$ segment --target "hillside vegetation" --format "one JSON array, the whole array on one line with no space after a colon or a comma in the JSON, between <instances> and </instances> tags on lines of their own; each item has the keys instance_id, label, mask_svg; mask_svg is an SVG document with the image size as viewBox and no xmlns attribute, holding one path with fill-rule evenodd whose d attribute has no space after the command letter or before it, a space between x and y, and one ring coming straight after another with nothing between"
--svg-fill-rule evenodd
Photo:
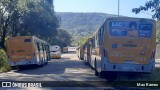
<instances>
[{"instance_id":1,"label":"hillside vegetation","mask_svg":"<svg viewBox=\"0 0 160 90\"><path fill-rule=\"evenodd\" d=\"M77 41L82 42L80 41L82 37L86 37L93 34L95 31L95 30L99 28L107 17L116 16L116 15L107 14L103 13L80 13L64 12L56 12L56 15L60 17L61 22L60 23L60 28L66 30L71 34L74 39L73 43L76 44L77 44Z\"/></svg>"},{"instance_id":2,"label":"hillside vegetation","mask_svg":"<svg viewBox=\"0 0 160 90\"><path fill-rule=\"evenodd\" d=\"M60 28L68 30L68 32L69 32L73 35L84 36L90 34L92 34L95 30L97 28L102 24L105 19L107 15L108 14L98 13L63 13L58 12L56 13L59 17L60 15L61 21Z\"/></svg>"}]
</instances>

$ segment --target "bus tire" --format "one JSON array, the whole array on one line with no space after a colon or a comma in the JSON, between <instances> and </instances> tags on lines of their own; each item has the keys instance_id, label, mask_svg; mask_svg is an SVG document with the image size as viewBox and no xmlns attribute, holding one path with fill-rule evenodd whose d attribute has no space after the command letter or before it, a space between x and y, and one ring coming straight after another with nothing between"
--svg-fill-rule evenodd
<instances>
[{"instance_id":1,"label":"bus tire","mask_svg":"<svg viewBox=\"0 0 160 90\"><path fill-rule=\"evenodd\" d=\"M95 72L95 76L99 76L99 73L96 69Z\"/></svg>"},{"instance_id":2,"label":"bus tire","mask_svg":"<svg viewBox=\"0 0 160 90\"><path fill-rule=\"evenodd\" d=\"M102 79L105 75L105 71L101 71L100 73L100 77L102 77Z\"/></svg>"},{"instance_id":3,"label":"bus tire","mask_svg":"<svg viewBox=\"0 0 160 90\"><path fill-rule=\"evenodd\" d=\"M18 66L11 66L12 71L13 70L17 70L18 68Z\"/></svg>"},{"instance_id":4,"label":"bus tire","mask_svg":"<svg viewBox=\"0 0 160 90\"><path fill-rule=\"evenodd\" d=\"M45 64L46 66L48 63L48 61L46 61Z\"/></svg>"},{"instance_id":5,"label":"bus tire","mask_svg":"<svg viewBox=\"0 0 160 90\"><path fill-rule=\"evenodd\" d=\"M84 58L81 58L81 60L84 60Z\"/></svg>"},{"instance_id":6,"label":"bus tire","mask_svg":"<svg viewBox=\"0 0 160 90\"><path fill-rule=\"evenodd\" d=\"M85 65L89 65L88 64L85 60Z\"/></svg>"},{"instance_id":7,"label":"bus tire","mask_svg":"<svg viewBox=\"0 0 160 90\"><path fill-rule=\"evenodd\" d=\"M90 66L92 70L94 70L96 69L91 65Z\"/></svg>"},{"instance_id":8,"label":"bus tire","mask_svg":"<svg viewBox=\"0 0 160 90\"><path fill-rule=\"evenodd\" d=\"M42 63L39 65L37 66L41 67L43 66Z\"/></svg>"}]
</instances>

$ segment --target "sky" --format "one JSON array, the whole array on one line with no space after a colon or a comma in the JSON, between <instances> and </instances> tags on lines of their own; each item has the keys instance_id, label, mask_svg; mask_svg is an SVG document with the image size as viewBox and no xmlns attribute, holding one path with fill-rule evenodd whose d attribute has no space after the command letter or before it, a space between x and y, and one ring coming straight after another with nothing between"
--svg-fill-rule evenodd
<instances>
[{"instance_id":1,"label":"sky","mask_svg":"<svg viewBox=\"0 0 160 90\"><path fill-rule=\"evenodd\" d=\"M98 12L102 13L113 14L117 15L118 13L118 0L58 0L54 0L54 4L55 12ZM120 1L119 12L120 15L132 17L148 18L152 18L151 13L147 12L143 12L138 14L136 14L132 12L131 13L132 9L132 8L136 8L140 6L145 4L147 2L145 1L150 1L148 0L119 0Z\"/></svg>"}]
</instances>

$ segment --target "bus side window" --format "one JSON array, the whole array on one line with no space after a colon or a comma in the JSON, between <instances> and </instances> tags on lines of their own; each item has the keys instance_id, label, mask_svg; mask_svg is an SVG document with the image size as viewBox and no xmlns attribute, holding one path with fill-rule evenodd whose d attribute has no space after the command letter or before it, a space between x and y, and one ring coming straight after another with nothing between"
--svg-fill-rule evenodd
<instances>
[{"instance_id":1,"label":"bus side window","mask_svg":"<svg viewBox=\"0 0 160 90\"><path fill-rule=\"evenodd\" d=\"M48 52L47 45L44 45L46 53Z\"/></svg>"},{"instance_id":2,"label":"bus side window","mask_svg":"<svg viewBox=\"0 0 160 90\"><path fill-rule=\"evenodd\" d=\"M45 51L47 51L47 45L45 45Z\"/></svg>"},{"instance_id":3,"label":"bus side window","mask_svg":"<svg viewBox=\"0 0 160 90\"><path fill-rule=\"evenodd\" d=\"M44 50L47 51L47 45L44 45Z\"/></svg>"},{"instance_id":4,"label":"bus side window","mask_svg":"<svg viewBox=\"0 0 160 90\"><path fill-rule=\"evenodd\" d=\"M100 47L101 43L101 28L98 32L98 39L99 43L98 43Z\"/></svg>"},{"instance_id":5,"label":"bus side window","mask_svg":"<svg viewBox=\"0 0 160 90\"><path fill-rule=\"evenodd\" d=\"M48 44L47 47L47 51L50 52L50 48Z\"/></svg>"},{"instance_id":6,"label":"bus side window","mask_svg":"<svg viewBox=\"0 0 160 90\"><path fill-rule=\"evenodd\" d=\"M44 51L44 44L41 44L42 48L43 53Z\"/></svg>"},{"instance_id":7,"label":"bus side window","mask_svg":"<svg viewBox=\"0 0 160 90\"><path fill-rule=\"evenodd\" d=\"M94 38L95 42L95 47L97 47L97 35L95 35L95 40Z\"/></svg>"},{"instance_id":8,"label":"bus side window","mask_svg":"<svg viewBox=\"0 0 160 90\"><path fill-rule=\"evenodd\" d=\"M38 45L40 46L40 51L44 51L43 50L42 44Z\"/></svg>"},{"instance_id":9,"label":"bus side window","mask_svg":"<svg viewBox=\"0 0 160 90\"><path fill-rule=\"evenodd\" d=\"M97 32L96 39L97 37L96 42L96 47L99 47L99 37Z\"/></svg>"},{"instance_id":10,"label":"bus side window","mask_svg":"<svg viewBox=\"0 0 160 90\"><path fill-rule=\"evenodd\" d=\"M38 41L37 44L36 43L38 51L40 51L40 47Z\"/></svg>"},{"instance_id":11,"label":"bus side window","mask_svg":"<svg viewBox=\"0 0 160 90\"><path fill-rule=\"evenodd\" d=\"M48 45L45 45L45 51L48 52L48 48L47 50Z\"/></svg>"},{"instance_id":12,"label":"bus side window","mask_svg":"<svg viewBox=\"0 0 160 90\"><path fill-rule=\"evenodd\" d=\"M95 35L92 40L93 42L92 47L95 48Z\"/></svg>"},{"instance_id":13,"label":"bus side window","mask_svg":"<svg viewBox=\"0 0 160 90\"><path fill-rule=\"evenodd\" d=\"M83 45L83 51L85 49L85 45Z\"/></svg>"},{"instance_id":14,"label":"bus side window","mask_svg":"<svg viewBox=\"0 0 160 90\"><path fill-rule=\"evenodd\" d=\"M101 30L101 42L104 43L104 25Z\"/></svg>"}]
</instances>

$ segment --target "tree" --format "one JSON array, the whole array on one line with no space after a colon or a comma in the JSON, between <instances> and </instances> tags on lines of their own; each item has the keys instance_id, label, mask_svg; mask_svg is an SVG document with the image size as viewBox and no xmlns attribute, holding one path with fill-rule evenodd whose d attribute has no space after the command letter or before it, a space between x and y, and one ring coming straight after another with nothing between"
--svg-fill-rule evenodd
<instances>
[{"instance_id":1,"label":"tree","mask_svg":"<svg viewBox=\"0 0 160 90\"><path fill-rule=\"evenodd\" d=\"M51 45L60 45L58 46L63 47L70 46L72 41L72 37L66 30L60 29L59 29L57 33L56 37L52 37L51 42L52 42Z\"/></svg>"},{"instance_id":2,"label":"tree","mask_svg":"<svg viewBox=\"0 0 160 90\"><path fill-rule=\"evenodd\" d=\"M0 45L5 51L5 40L6 36L10 36L14 37L18 35L20 36L24 36L29 35L36 36L42 39L49 41L56 36L57 30L59 26L59 20L55 14L54 10L53 1L54 0L1 0L0 3L1 7L0 8Z\"/></svg>"},{"instance_id":3,"label":"tree","mask_svg":"<svg viewBox=\"0 0 160 90\"><path fill-rule=\"evenodd\" d=\"M151 1L147 1L144 6L140 6L139 8L133 8L132 11L133 12L137 14L141 12L142 11L146 11L151 10L152 14L153 12L152 18L155 18L159 20L160 18L160 0L149 0Z\"/></svg>"},{"instance_id":4,"label":"tree","mask_svg":"<svg viewBox=\"0 0 160 90\"><path fill-rule=\"evenodd\" d=\"M53 4L51 4L47 2L45 1L47 0L40 0L39 2L39 0L36 2L32 0L31 1L27 3L27 6L29 10L29 12L25 14L24 18L25 18L24 22L27 29L27 32L31 32L28 34L32 35L37 36L37 37L45 39L49 37L55 36L57 32L57 30L59 26L59 21L56 15L55 14ZM26 35L26 32L22 32L21 35Z\"/></svg>"},{"instance_id":5,"label":"tree","mask_svg":"<svg viewBox=\"0 0 160 90\"><path fill-rule=\"evenodd\" d=\"M141 12L142 11L146 11L151 10L152 14L153 12L152 18L153 18L158 20L157 25L158 29L157 27L157 42L160 42L160 29L159 31L160 24L159 19L160 21L160 0L149 0L151 1L147 1L144 6L140 6L139 8L133 8L132 11L133 12L137 14Z\"/></svg>"},{"instance_id":6,"label":"tree","mask_svg":"<svg viewBox=\"0 0 160 90\"><path fill-rule=\"evenodd\" d=\"M5 45L4 42L5 44L5 40L7 33L7 32L9 25L12 21L14 19L11 19L12 16L16 10L16 6L18 2L18 0L1 0L0 5L1 6L0 9L0 34L1 32L0 39L0 46L4 49L5 49Z\"/></svg>"},{"instance_id":7,"label":"tree","mask_svg":"<svg viewBox=\"0 0 160 90\"><path fill-rule=\"evenodd\" d=\"M157 41L155 42L160 43L160 21L157 21L157 26L156 24L157 28L156 26L157 30L156 37L157 37Z\"/></svg>"}]
</instances>

